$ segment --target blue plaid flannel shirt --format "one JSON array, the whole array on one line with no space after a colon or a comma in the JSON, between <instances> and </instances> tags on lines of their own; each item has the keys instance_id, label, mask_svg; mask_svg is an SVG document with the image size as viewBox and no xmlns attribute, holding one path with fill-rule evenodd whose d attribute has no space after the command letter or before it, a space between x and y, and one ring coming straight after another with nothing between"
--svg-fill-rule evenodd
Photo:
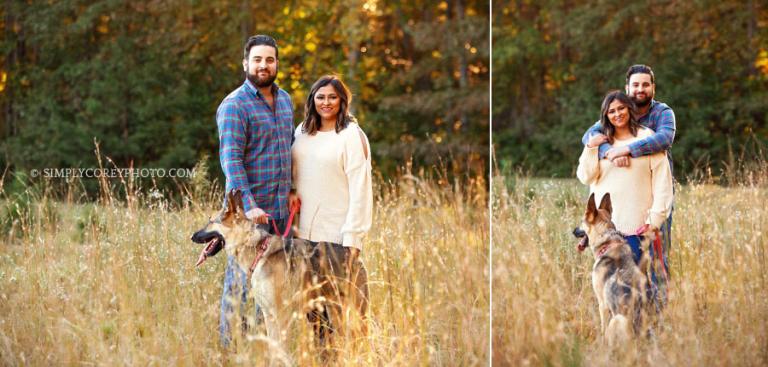
<instances>
[{"instance_id":1,"label":"blue plaid flannel shirt","mask_svg":"<svg viewBox=\"0 0 768 367\"><path fill-rule=\"evenodd\" d=\"M293 139L293 105L290 96L276 85L272 87L275 108L274 112L259 90L246 79L245 83L227 96L219 106L216 117L220 144L220 162L226 178L226 192L237 190L241 191L245 211L258 207L276 219L287 218L287 198L291 185L291 147Z\"/></svg>"},{"instance_id":2,"label":"blue plaid flannel shirt","mask_svg":"<svg viewBox=\"0 0 768 367\"><path fill-rule=\"evenodd\" d=\"M664 103L652 100L650 109L647 114L640 118L638 122L642 125L652 129L655 133L647 138L640 140L629 145L630 155L636 157L666 151L670 164L670 168L672 168L672 162L671 147L674 139L676 128L676 124L674 112L669 106ZM603 133L599 121L587 130L582 139L582 143L586 145L592 135L599 133ZM606 152L612 147L607 143L602 143L599 148L599 158L604 159Z\"/></svg>"}]
</instances>

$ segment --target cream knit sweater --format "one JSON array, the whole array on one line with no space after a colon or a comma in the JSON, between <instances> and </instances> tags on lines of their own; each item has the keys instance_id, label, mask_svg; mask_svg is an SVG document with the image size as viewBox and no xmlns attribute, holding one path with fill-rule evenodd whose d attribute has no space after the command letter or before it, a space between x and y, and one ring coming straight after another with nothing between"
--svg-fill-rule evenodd
<instances>
[{"instance_id":1,"label":"cream knit sweater","mask_svg":"<svg viewBox=\"0 0 768 367\"><path fill-rule=\"evenodd\" d=\"M369 229L372 221L372 182L370 150L367 138L357 123L350 123L345 129L338 133L334 131L324 132L318 131L314 136L302 133L300 124L296 129L294 142L292 148L293 182L301 202L301 206L297 236L312 241L324 241L342 244L346 247L354 247L362 250L362 239Z\"/></svg>"},{"instance_id":2,"label":"cream knit sweater","mask_svg":"<svg viewBox=\"0 0 768 367\"><path fill-rule=\"evenodd\" d=\"M595 194L596 203L599 203L605 193L610 193L613 208L612 219L618 231L628 235L634 234L636 230L644 224L650 224L652 228L659 228L669 215L673 198L673 184L669 162L664 153L657 153L650 155L632 158L629 167L616 167L607 159L598 160L598 147L590 148L585 146L577 170L577 177L582 183L590 185L590 192ZM638 132L638 136L623 140L615 140L613 147L625 146L651 135L653 130L642 128Z\"/></svg>"}]
</instances>

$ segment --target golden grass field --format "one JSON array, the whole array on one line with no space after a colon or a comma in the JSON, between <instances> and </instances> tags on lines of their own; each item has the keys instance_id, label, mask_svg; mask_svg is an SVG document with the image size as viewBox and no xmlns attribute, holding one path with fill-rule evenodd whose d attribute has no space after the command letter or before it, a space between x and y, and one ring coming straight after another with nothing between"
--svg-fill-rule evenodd
<instances>
[{"instance_id":1,"label":"golden grass field","mask_svg":"<svg viewBox=\"0 0 768 367\"><path fill-rule=\"evenodd\" d=\"M768 268L766 259L768 224L768 180L762 179L728 187L702 183L677 186L672 231L673 235L670 262L672 280L669 305L664 314L665 321L654 342L644 339L626 346L620 353L611 355L599 342L599 316L590 276L593 259L589 251L578 253L571 230L579 224L585 209L588 189L575 180L530 179L523 176L508 175L494 178L493 223L493 317L493 366L611 366L618 365L661 366L766 366L768 361Z\"/></svg>"},{"instance_id":2,"label":"golden grass field","mask_svg":"<svg viewBox=\"0 0 768 367\"><path fill-rule=\"evenodd\" d=\"M266 365L267 346L262 327L254 328L230 350L221 349L218 339L219 306L225 260L223 252L196 269L194 265L201 247L188 239L220 205L220 190L191 188L180 201L168 201L162 193L142 194L130 184L119 183L104 191L96 204L78 200L77 184L69 186L74 192L54 200L42 186L28 187L24 195L3 193L0 199L7 220L0 256L0 365L128 365L151 366L184 365ZM368 336L340 344L335 366L480 366L489 364L489 299L488 276L489 236L486 181L468 178L468 184L455 184L405 175L394 181L376 180L374 222L361 256L369 271L371 321ZM294 365L303 366L319 365L306 325L298 320L288 352ZM115 199L118 192L130 192L126 199Z\"/></svg>"}]
</instances>

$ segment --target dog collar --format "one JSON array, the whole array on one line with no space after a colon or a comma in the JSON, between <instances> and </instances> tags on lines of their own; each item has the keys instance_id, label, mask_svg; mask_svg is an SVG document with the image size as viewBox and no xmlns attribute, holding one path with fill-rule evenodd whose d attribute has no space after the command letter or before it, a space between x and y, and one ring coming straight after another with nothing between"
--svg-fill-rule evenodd
<instances>
[{"instance_id":1,"label":"dog collar","mask_svg":"<svg viewBox=\"0 0 768 367\"><path fill-rule=\"evenodd\" d=\"M595 254L595 258L598 259L604 255L607 251L616 245L621 243L621 242L624 238L621 232L615 230L611 230L604 235L599 243L601 247L599 249Z\"/></svg>"},{"instance_id":2,"label":"dog collar","mask_svg":"<svg viewBox=\"0 0 768 367\"><path fill-rule=\"evenodd\" d=\"M599 251L595 254L595 257L598 258L602 257L608 250L620 242L612 241L614 242L609 242L608 244L601 247Z\"/></svg>"}]
</instances>

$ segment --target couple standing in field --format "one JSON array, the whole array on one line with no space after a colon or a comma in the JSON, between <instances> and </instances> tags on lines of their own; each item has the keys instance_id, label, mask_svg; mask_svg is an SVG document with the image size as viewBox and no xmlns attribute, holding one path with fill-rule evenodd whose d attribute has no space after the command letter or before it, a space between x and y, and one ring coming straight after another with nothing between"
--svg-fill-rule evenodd
<instances>
[{"instance_id":1,"label":"couple standing in field","mask_svg":"<svg viewBox=\"0 0 768 367\"><path fill-rule=\"evenodd\" d=\"M244 83L222 100L216 115L220 146L220 163L226 179L226 192L239 191L242 195L243 206L247 217L263 229L273 234L284 230L291 236L304 239L314 246L321 242L329 243L345 254L347 266L359 260L363 237L370 228L372 220L372 181L370 148L367 138L350 112L351 92L340 79L332 75L323 76L312 85L306 101L303 122L294 128L292 100L288 93L275 84L278 70L278 45L272 37L258 34L245 42L242 64L246 77ZM231 339L230 323L235 307L240 307L240 315L246 315L245 308L249 283L246 275L230 256L227 261L221 301L220 322L220 336L223 344L228 345ZM296 234L288 227L290 213L301 210ZM261 314L256 304L256 317Z\"/></svg>"},{"instance_id":2,"label":"couple standing in field","mask_svg":"<svg viewBox=\"0 0 768 367\"><path fill-rule=\"evenodd\" d=\"M629 244L636 262L641 258L642 250L640 246L642 236L654 232L662 238L661 254L654 254L654 247L650 247L651 258L662 261L652 261L650 295L659 311L667 302L668 261L671 237L673 193L672 158L670 151L676 129L675 115L670 107L654 99L656 86L654 74L651 68L645 65L633 65L627 70L625 92L617 90L609 92L603 100L599 121L589 128L581 140L585 146L579 160L577 176L581 182L590 186L590 193L594 193L597 203L606 193L610 193L613 206L612 220Z\"/></svg>"}]
</instances>

